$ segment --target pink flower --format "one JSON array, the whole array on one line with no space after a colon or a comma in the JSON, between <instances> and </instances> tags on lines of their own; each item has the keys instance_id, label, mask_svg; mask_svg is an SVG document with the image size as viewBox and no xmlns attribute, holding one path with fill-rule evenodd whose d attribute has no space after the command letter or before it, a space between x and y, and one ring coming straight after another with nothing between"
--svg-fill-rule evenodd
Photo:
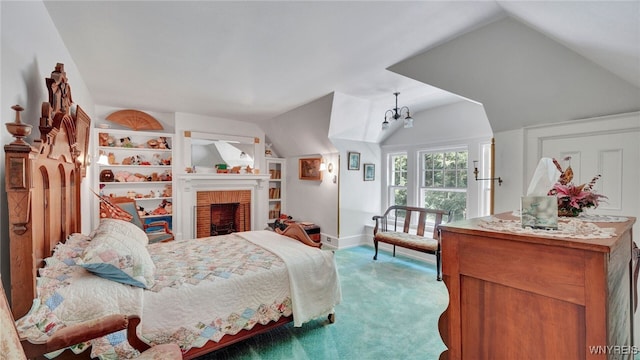
<instances>
[{"instance_id":1,"label":"pink flower","mask_svg":"<svg viewBox=\"0 0 640 360\"><path fill-rule=\"evenodd\" d=\"M588 183L577 186L572 183L573 175L573 171L569 165L564 172L559 163L553 158L553 162L561 173L559 180L547 194L551 196L557 196L558 204L558 208L567 210L575 215L583 211L584 208L592 207L597 208L601 199L606 199L607 197L603 195L597 194L591 190L601 175L597 175ZM570 160L570 156L564 159L566 161Z\"/></svg>"},{"instance_id":2,"label":"pink flower","mask_svg":"<svg viewBox=\"0 0 640 360\"><path fill-rule=\"evenodd\" d=\"M572 183L569 183L565 185L558 183L555 184L553 189L549 193L549 195L555 195L558 199L558 208L573 208L579 212L586 208L592 207L596 208L599 204L600 199L606 198L606 196L598 194L590 190L595 182L593 179L589 186L585 184L577 186Z\"/></svg>"}]
</instances>

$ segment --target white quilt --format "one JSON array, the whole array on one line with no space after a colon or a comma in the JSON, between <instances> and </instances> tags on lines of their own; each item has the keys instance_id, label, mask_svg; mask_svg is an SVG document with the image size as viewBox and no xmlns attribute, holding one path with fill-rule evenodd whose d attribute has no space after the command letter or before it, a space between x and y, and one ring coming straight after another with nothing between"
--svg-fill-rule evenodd
<instances>
[{"instance_id":1,"label":"white quilt","mask_svg":"<svg viewBox=\"0 0 640 360\"><path fill-rule=\"evenodd\" d=\"M333 252L320 250L308 246L294 239L288 238L271 231L258 231L238 233L242 237L278 255L285 263L288 271L294 319L294 326L298 327L308 321L330 313L334 311L334 305L341 302L341 289Z\"/></svg>"}]
</instances>

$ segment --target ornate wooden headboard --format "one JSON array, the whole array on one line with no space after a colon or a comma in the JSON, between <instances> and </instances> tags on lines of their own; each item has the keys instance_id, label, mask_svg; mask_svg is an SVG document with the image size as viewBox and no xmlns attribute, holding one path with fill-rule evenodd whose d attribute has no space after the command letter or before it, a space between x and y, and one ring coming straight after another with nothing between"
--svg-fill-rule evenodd
<instances>
[{"instance_id":1,"label":"ornate wooden headboard","mask_svg":"<svg viewBox=\"0 0 640 360\"><path fill-rule=\"evenodd\" d=\"M70 233L81 232L80 185L88 163L88 148L91 122L89 116L78 106L73 103L63 64L58 63L46 82L49 94L49 102L43 102L39 127L40 135L31 145L23 139L31 134L31 125L21 123L20 113L23 109L18 104L12 107L16 112L16 121L5 125L16 140L5 146L5 171L9 218L10 248L11 307L15 318L23 316L30 308L35 295L37 270L44 265L44 258L48 257L58 242L63 242Z\"/></svg>"}]
</instances>

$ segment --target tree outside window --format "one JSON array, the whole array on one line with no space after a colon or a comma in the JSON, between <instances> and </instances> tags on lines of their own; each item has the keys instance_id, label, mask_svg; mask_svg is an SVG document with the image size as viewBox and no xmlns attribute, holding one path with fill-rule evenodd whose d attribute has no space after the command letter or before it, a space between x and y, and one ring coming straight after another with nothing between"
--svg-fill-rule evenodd
<instances>
[{"instance_id":1,"label":"tree outside window","mask_svg":"<svg viewBox=\"0 0 640 360\"><path fill-rule=\"evenodd\" d=\"M420 206L433 209L453 210L453 220L465 219L466 210L468 153L465 148L456 150L433 152L420 152L421 167Z\"/></svg>"},{"instance_id":2,"label":"tree outside window","mask_svg":"<svg viewBox=\"0 0 640 360\"><path fill-rule=\"evenodd\" d=\"M390 172L390 178L388 191L389 201L389 205L407 205L407 156L405 152L401 154L393 154L389 156Z\"/></svg>"}]
</instances>

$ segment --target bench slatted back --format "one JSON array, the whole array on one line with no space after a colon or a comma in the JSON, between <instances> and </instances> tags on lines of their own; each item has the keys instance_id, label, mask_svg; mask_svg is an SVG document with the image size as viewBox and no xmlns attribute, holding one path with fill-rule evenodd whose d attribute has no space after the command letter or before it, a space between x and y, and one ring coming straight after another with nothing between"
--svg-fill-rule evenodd
<instances>
[{"instance_id":1,"label":"bench slatted back","mask_svg":"<svg viewBox=\"0 0 640 360\"><path fill-rule=\"evenodd\" d=\"M418 218L416 234L423 237L426 229L426 219L429 214L435 215L433 234L434 239L438 239L438 227L443 221L445 214L447 217L447 221L451 221L451 217L452 215L450 211L397 205L394 205L389 207L381 218L381 226L380 231L398 231L398 226L399 212L404 212L403 232L408 233L411 225L412 213L419 213ZM392 213L393 215L393 228L392 230L388 228L388 220Z\"/></svg>"}]
</instances>

